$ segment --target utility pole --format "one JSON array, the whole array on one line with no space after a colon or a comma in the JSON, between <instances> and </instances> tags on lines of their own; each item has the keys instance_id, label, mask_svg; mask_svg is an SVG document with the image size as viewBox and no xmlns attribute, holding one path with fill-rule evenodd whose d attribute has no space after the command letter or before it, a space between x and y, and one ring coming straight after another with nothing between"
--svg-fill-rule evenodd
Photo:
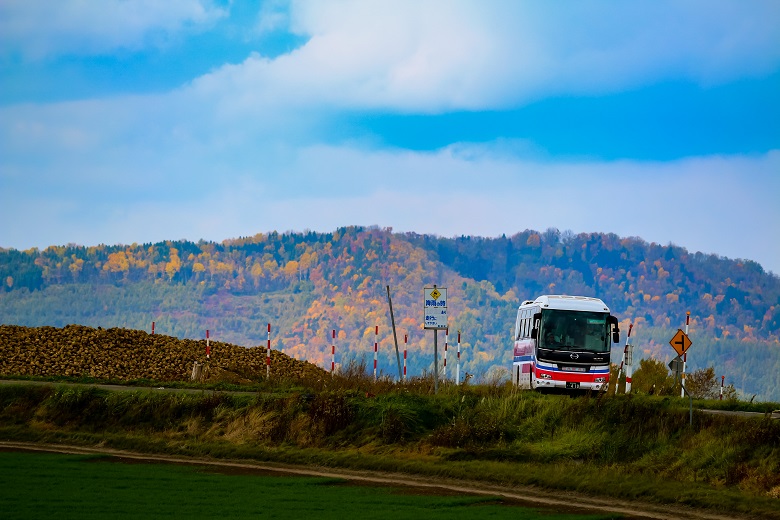
<instances>
[{"instance_id":1,"label":"utility pole","mask_svg":"<svg viewBox=\"0 0 780 520\"><path fill-rule=\"evenodd\" d=\"M401 364L395 323L391 297L390 292L390 287L391 286L387 285L387 295L388 299L392 325L395 348L399 373L399 381L403 380L402 379Z\"/></svg>"}]
</instances>

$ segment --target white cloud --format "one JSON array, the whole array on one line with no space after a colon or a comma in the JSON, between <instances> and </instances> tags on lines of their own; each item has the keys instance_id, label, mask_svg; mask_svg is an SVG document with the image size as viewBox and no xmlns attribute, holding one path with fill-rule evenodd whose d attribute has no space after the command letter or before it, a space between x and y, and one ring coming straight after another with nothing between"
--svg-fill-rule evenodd
<instances>
[{"instance_id":1,"label":"white cloud","mask_svg":"<svg viewBox=\"0 0 780 520\"><path fill-rule=\"evenodd\" d=\"M4 53L18 52L29 59L39 59L54 55L72 54L87 55L98 55L121 49L137 50L148 45L158 45L167 41L175 33L187 27L208 25L225 15L224 11L214 6L207 0L135 0L131 1L115 0L4 0L0 6L0 46Z\"/></svg>"},{"instance_id":2,"label":"white cloud","mask_svg":"<svg viewBox=\"0 0 780 520\"><path fill-rule=\"evenodd\" d=\"M663 163L617 162L579 164L536 159L532 143L460 144L435 152L383 151L317 145L317 125L339 110L360 108L431 112L453 109L502 108L547 95L618 90L628 85L681 77L709 83L764 71L780 62L780 34L774 26L780 4L767 2L531 3L403 2L360 2L296 2L290 7L290 28L311 38L292 53L271 60L254 54L238 65L227 65L168 94L0 108L0 221L20 224L0 227L0 247L25 247L55 243L140 242L165 238L218 239L270 230L309 229L327 231L342 225L371 224L444 235L513 233L522 229L555 227L577 231L608 231L730 256L753 258L779 273L780 241L766 241L780 224L780 152L754 157L707 157ZM50 52L94 52L144 44L155 31L175 31L189 23L206 23L221 12L203 4L183 1L148 4L136 18L122 11L132 3L54 3L52 19L44 19L42 3L3 3L0 7L0 42L43 56ZM443 218L435 210L442 199L447 205ZM268 20L270 31L286 20Z\"/></svg>"},{"instance_id":3,"label":"white cloud","mask_svg":"<svg viewBox=\"0 0 780 520\"><path fill-rule=\"evenodd\" d=\"M780 4L769 2L658 2L638 3L430 2L407 1L375 2L357 1L295 2L290 6L290 29L309 36L308 42L290 53L270 60L255 53L239 64L228 64L166 95L116 98L79 105L23 106L13 118L20 126L5 137L18 141L27 132L59 132L63 142L107 141L110 136L134 139L149 133L148 142L191 142L200 146L233 141L255 142L271 139L305 142L328 116L345 109L426 112L469 109L501 109L546 96L612 91L671 78L694 78L707 83L748 74L758 74L780 64L780 34L772 23L780 16ZM0 38L4 45L20 45L28 52L69 52L81 47L89 52L142 44L156 30L173 31L187 23L206 23L223 12L193 0L178 0L170 2L108 2L86 3L6 2L0 8ZM271 3L270 17L288 15Z\"/></svg>"},{"instance_id":4,"label":"white cloud","mask_svg":"<svg viewBox=\"0 0 780 520\"><path fill-rule=\"evenodd\" d=\"M274 104L298 107L371 108L429 112L463 109L505 108L550 95L602 93L672 79L688 79L709 84L772 71L780 62L780 31L776 31L776 20L780 18L780 4L771 1L741 2L579 2L575 3L418 1L366 2L362 0L327 1L304 1L292 3L290 18L291 29L310 38L304 45L289 54L271 60L255 55L238 65L227 66L195 81L193 88L200 93L215 93L231 103L225 107L240 113Z\"/></svg>"},{"instance_id":5,"label":"white cloud","mask_svg":"<svg viewBox=\"0 0 780 520\"><path fill-rule=\"evenodd\" d=\"M0 164L4 186L0 200L0 221L20 223L0 229L0 246L21 248L65 243L138 242L168 238L210 239L215 240L273 230L331 230L344 225L371 225L450 236L468 234L490 236L551 227L578 232L612 232L665 244L671 242L696 251L755 260L779 274L780 242L771 239L780 225L780 150L756 157L698 157L663 163L632 161L575 163L513 157L500 149L496 155L481 144L473 154L462 144L434 152L382 151L317 145L296 149L213 147L198 151L189 147L170 148L165 156L122 150L95 157L90 153L69 155L65 161L50 160L55 164L44 181L37 164L17 164L5 157Z\"/></svg>"},{"instance_id":6,"label":"white cloud","mask_svg":"<svg viewBox=\"0 0 780 520\"><path fill-rule=\"evenodd\" d=\"M780 150L756 157L701 157L662 163L627 161L579 163L550 163L481 155L478 160L463 160L446 149L435 153L374 152L318 147L305 150L296 163L288 168L294 173L285 179L286 186L296 186L282 194L267 184L262 204L246 206L248 215L233 224L245 235L267 230L308 229L328 231L344 225L375 224L401 231L427 232L447 236L470 234L486 236L510 235L526 228L540 230L553 227L581 232L614 232L621 236L636 236L663 244L674 243L690 250L753 260L780 275L780 242L773 239L780 224L780 176ZM300 182L316 177L320 171L322 185L302 188ZM258 222L267 224L262 230L252 226ZM360 177L356 188L349 188Z\"/></svg>"},{"instance_id":7,"label":"white cloud","mask_svg":"<svg viewBox=\"0 0 780 520\"><path fill-rule=\"evenodd\" d=\"M268 0L262 3L257 19L255 29L258 33L263 34L281 30L287 30L289 27L289 15L288 2L281 0Z\"/></svg>"}]
</instances>

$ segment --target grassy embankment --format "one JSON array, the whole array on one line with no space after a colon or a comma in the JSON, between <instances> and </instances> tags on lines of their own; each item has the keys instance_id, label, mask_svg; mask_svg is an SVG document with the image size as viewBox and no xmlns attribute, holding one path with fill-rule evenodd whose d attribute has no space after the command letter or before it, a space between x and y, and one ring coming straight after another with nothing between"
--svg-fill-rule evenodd
<instances>
[{"instance_id":1,"label":"grassy embankment","mask_svg":"<svg viewBox=\"0 0 780 520\"><path fill-rule=\"evenodd\" d=\"M464 387L444 386L438 396L428 395L430 381L420 379L403 388L386 381L375 382L357 371L316 390L300 381L252 396L236 396L204 391L203 395L153 393L149 391L110 392L93 388L16 385L0 387L0 439L104 446L143 452L292 463L407 473L445 479L467 479L505 485L531 485L608 496L678 504L780 518L780 421L694 414L693 426L688 426L688 411L683 400L645 396L582 398L516 393L504 386Z\"/></svg>"},{"instance_id":2,"label":"grassy embankment","mask_svg":"<svg viewBox=\"0 0 780 520\"><path fill-rule=\"evenodd\" d=\"M0 326L0 374L89 382L133 382L158 386L188 386L193 360L211 368L203 388L254 390L251 395L229 395L208 390L199 395L143 391L111 392L89 387L0 385L0 440L31 441L103 446L152 453L256 460L411 473L436 478L470 479L505 485L531 485L616 497L672 503L780 518L780 420L694 414L692 427L688 424L688 400L640 395L576 399L514 391L503 385L469 386L442 385L438 395L433 395L431 378L416 378L402 386L385 379L375 382L362 366L348 366L334 378L312 364L293 360L274 350L270 380L265 380L264 349L215 344L216 355L206 361L204 343L119 329L100 330L77 326L31 328ZM780 406L770 403L756 404L710 401L699 405L766 412Z\"/></svg>"}]
</instances>

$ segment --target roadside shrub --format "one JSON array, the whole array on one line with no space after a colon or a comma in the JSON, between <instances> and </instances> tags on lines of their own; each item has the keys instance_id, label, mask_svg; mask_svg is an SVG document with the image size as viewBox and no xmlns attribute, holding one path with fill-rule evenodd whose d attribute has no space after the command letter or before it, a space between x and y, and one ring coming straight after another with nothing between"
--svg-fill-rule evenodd
<instances>
[{"instance_id":1,"label":"roadside shrub","mask_svg":"<svg viewBox=\"0 0 780 520\"><path fill-rule=\"evenodd\" d=\"M36 387L19 385L0 385L0 423L22 424L32 418L38 406L49 398L54 390L50 387L40 386Z\"/></svg>"},{"instance_id":2,"label":"roadside shrub","mask_svg":"<svg viewBox=\"0 0 780 520\"><path fill-rule=\"evenodd\" d=\"M312 425L321 433L327 436L345 428L352 422L355 415L353 409L346 396L343 392L331 393L333 392L325 392L319 394L314 397L309 407L308 412Z\"/></svg>"}]
</instances>

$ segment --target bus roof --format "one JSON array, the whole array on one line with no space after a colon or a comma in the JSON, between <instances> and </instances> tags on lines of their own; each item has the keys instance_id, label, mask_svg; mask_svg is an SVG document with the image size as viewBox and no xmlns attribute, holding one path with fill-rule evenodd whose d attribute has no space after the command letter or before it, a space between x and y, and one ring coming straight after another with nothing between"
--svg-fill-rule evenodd
<instances>
[{"instance_id":1,"label":"bus roof","mask_svg":"<svg viewBox=\"0 0 780 520\"><path fill-rule=\"evenodd\" d=\"M601 299L591 297L562 295L543 295L538 297L532 302L523 302L523 306L528 305L537 305L542 308L600 312L609 312L609 309Z\"/></svg>"}]
</instances>

